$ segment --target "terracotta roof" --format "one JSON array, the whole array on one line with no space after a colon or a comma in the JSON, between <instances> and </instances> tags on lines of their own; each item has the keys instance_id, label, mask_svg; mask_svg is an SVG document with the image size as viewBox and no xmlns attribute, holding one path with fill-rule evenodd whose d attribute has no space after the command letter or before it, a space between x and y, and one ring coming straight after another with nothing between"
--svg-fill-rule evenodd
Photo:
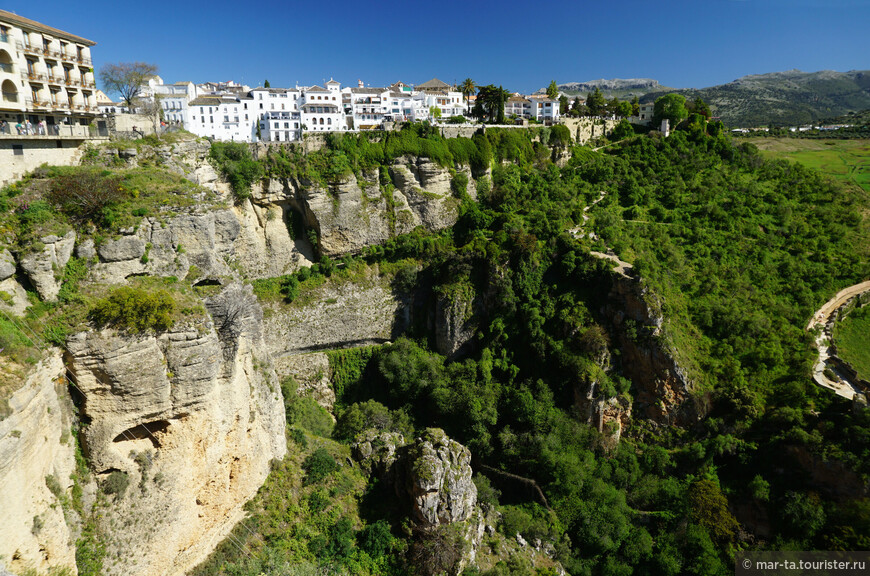
<instances>
[{"instance_id":1,"label":"terracotta roof","mask_svg":"<svg viewBox=\"0 0 870 576\"><path fill-rule=\"evenodd\" d=\"M418 89L435 89L439 90L451 87L450 85L436 78L434 78L426 82L418 85L417 86Z\"/></svg>"},{"instance_id":2,"label":"terracotta roof","mask_svg":"<svg viewBox=\"0 0 870 576\"><path fill-rule=\"evenodd\" d=\"M50 34L75 42L90 46L94 46L96 42L69 33L43 24L33 20L19 16L11 12L0 10L0 21L5 21L16 26Z\"/></svg>"}]
</instances>

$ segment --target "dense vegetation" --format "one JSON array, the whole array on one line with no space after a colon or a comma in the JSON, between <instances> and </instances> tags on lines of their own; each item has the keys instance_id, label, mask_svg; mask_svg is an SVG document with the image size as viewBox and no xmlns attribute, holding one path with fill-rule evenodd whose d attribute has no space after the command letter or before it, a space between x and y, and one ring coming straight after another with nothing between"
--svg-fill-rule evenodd
<instances>
[{"instance_id":1,"label":"dense vegetation","mask_svg":"<svg viewBox=\"0 0 870 576\"><path fill-rule=\"evenodd\" d=\"M454 361L437 354L424 317L403 338L383 347L330 353L339 417L331 436L346 443L368 427L411 433L435 425L471 448L475 462L535 480L544 490L550 511L513 492L481 488L481 499L502 512L500 531L553 542L557 557L571 574L729 574L736 549L865 549L870 543L870 501L857 495L870 473L870 415L813 386L811 337L802 330L813 311L839 289L870 276L865 198L857 188L844 189L797 163L765 160L752 145L735 145L699 117L668 138L636 136L601 153L577 147L567 165L559 169L526 134L494 131L452 144L426 132L392 135L377 143L354 137L335 138L322 154L340 171L376 168L391 158L391 137L431 152L440 163L481 157L507 161L493 162L491 186L479 189L479 202L465 198L454 229L435 235L414 232L373 248L343 265L405 263L395 278L419 309L430 309L437 298L456 297L482 301L471 353ZM350 573L400 573L420 564L419 548L403 528L402 517L372 479L355 507L341 508L346 494L330 483L349 471L335 469L312 449L292 457L319 472L305 490L325 481L334 524L306 530L297 542L283 533L265 537L252 564L226 544L202 573L247 574L300 559ZM632 399L644 383L624 377L619 340L626 335L637 344L672 349L695 383L700 420L688 427L659 426L647 421L641 406L617 447L587 424L574 399L597 382L598 397ZM665 322L659 335L649 326L627 324L620 336L601 311L613 282L606 262L589 256L590 249L609 249L633 264L648 291L660 301ZM276 502L270 511L255 503L257 523L308 517L274 498L298 498L299 490L266 486L256 502ZM331 433L312 402L287 410L305 428ZM830 486L814 475L814 465L826 458L842 468L842 485ZM312 163L279 151L270 157L284 174L308 170ZM392 528L378 546L391 560L378 564L365 546L376 526ZM312 279L262 282L260 292L286 296ZM577 239L566 231L583 223L584 208L602 198L588 213L597 239ZM259 539L238 531L239 540L251 544ZM509 573L505 564L491 573Z\"/></svg>"}]
</instances>

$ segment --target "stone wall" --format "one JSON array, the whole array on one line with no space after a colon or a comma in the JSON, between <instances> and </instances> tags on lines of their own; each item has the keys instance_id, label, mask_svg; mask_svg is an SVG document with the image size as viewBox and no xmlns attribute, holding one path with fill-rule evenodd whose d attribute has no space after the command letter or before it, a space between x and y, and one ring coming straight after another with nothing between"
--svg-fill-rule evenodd
<instances>
[{"instance_id":1,"label":"stone wall","mask_svg":"<svg viewBox=\"0 0 870 576\"><path fill-rule=\"evenodd\" d=\"M619 122L617 119L605 118L597 118L583 117L581 118L567 118L563 119L563 123L568 127L576 143L580 144L584 144L590 140L604 136L610 133Z\"/></svg>"},{"instance_id":2,"label":"stone wall","mask_svg":"<svg viewBox=\"0 0 870 576\"><path fill-rule=\"evenodd\" d=\"M69 166L78 164L82 155L81 144L87 139L83 138L60 138L45 136L29 136L20 138L10 137L0 138L0 185L4 185L20 179L27 173L44 164ZM89 139L99 143L106 139Z\"/></svg>"}]
</instances>

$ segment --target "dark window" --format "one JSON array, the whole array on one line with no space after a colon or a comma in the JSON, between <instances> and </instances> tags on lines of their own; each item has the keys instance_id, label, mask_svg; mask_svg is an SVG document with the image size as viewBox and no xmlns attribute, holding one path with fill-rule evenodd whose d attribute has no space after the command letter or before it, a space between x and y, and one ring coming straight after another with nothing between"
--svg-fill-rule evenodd
<instances>
[{"instance_id":1,"label":"dark window","mask_svg":"<svg viewBox=\"0 0 870 576\"><path fill-rule=\"evenodd\" d=\"M13 153L16 156L23 156L23 145L12 145Z\"/></svg>"}]
</instances>

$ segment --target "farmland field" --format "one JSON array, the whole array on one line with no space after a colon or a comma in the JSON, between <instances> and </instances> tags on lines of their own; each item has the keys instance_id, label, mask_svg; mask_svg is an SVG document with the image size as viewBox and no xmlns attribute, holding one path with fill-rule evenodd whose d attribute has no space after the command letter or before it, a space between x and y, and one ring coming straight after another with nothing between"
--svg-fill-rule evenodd
<instances>
[{"instance_id":1,"label":"farmland field","mask_svg":"<svg viewBox=\"0 0 870 576\"><path fill-rule=\"evenodd\" d=\"M844 183L860 186L865 192L870 192L870 140L831 140L788 138L752 138L748 140L757 146L765 156L799 161L805 165L816 169Z\"/></svg>"}]
</instances>

